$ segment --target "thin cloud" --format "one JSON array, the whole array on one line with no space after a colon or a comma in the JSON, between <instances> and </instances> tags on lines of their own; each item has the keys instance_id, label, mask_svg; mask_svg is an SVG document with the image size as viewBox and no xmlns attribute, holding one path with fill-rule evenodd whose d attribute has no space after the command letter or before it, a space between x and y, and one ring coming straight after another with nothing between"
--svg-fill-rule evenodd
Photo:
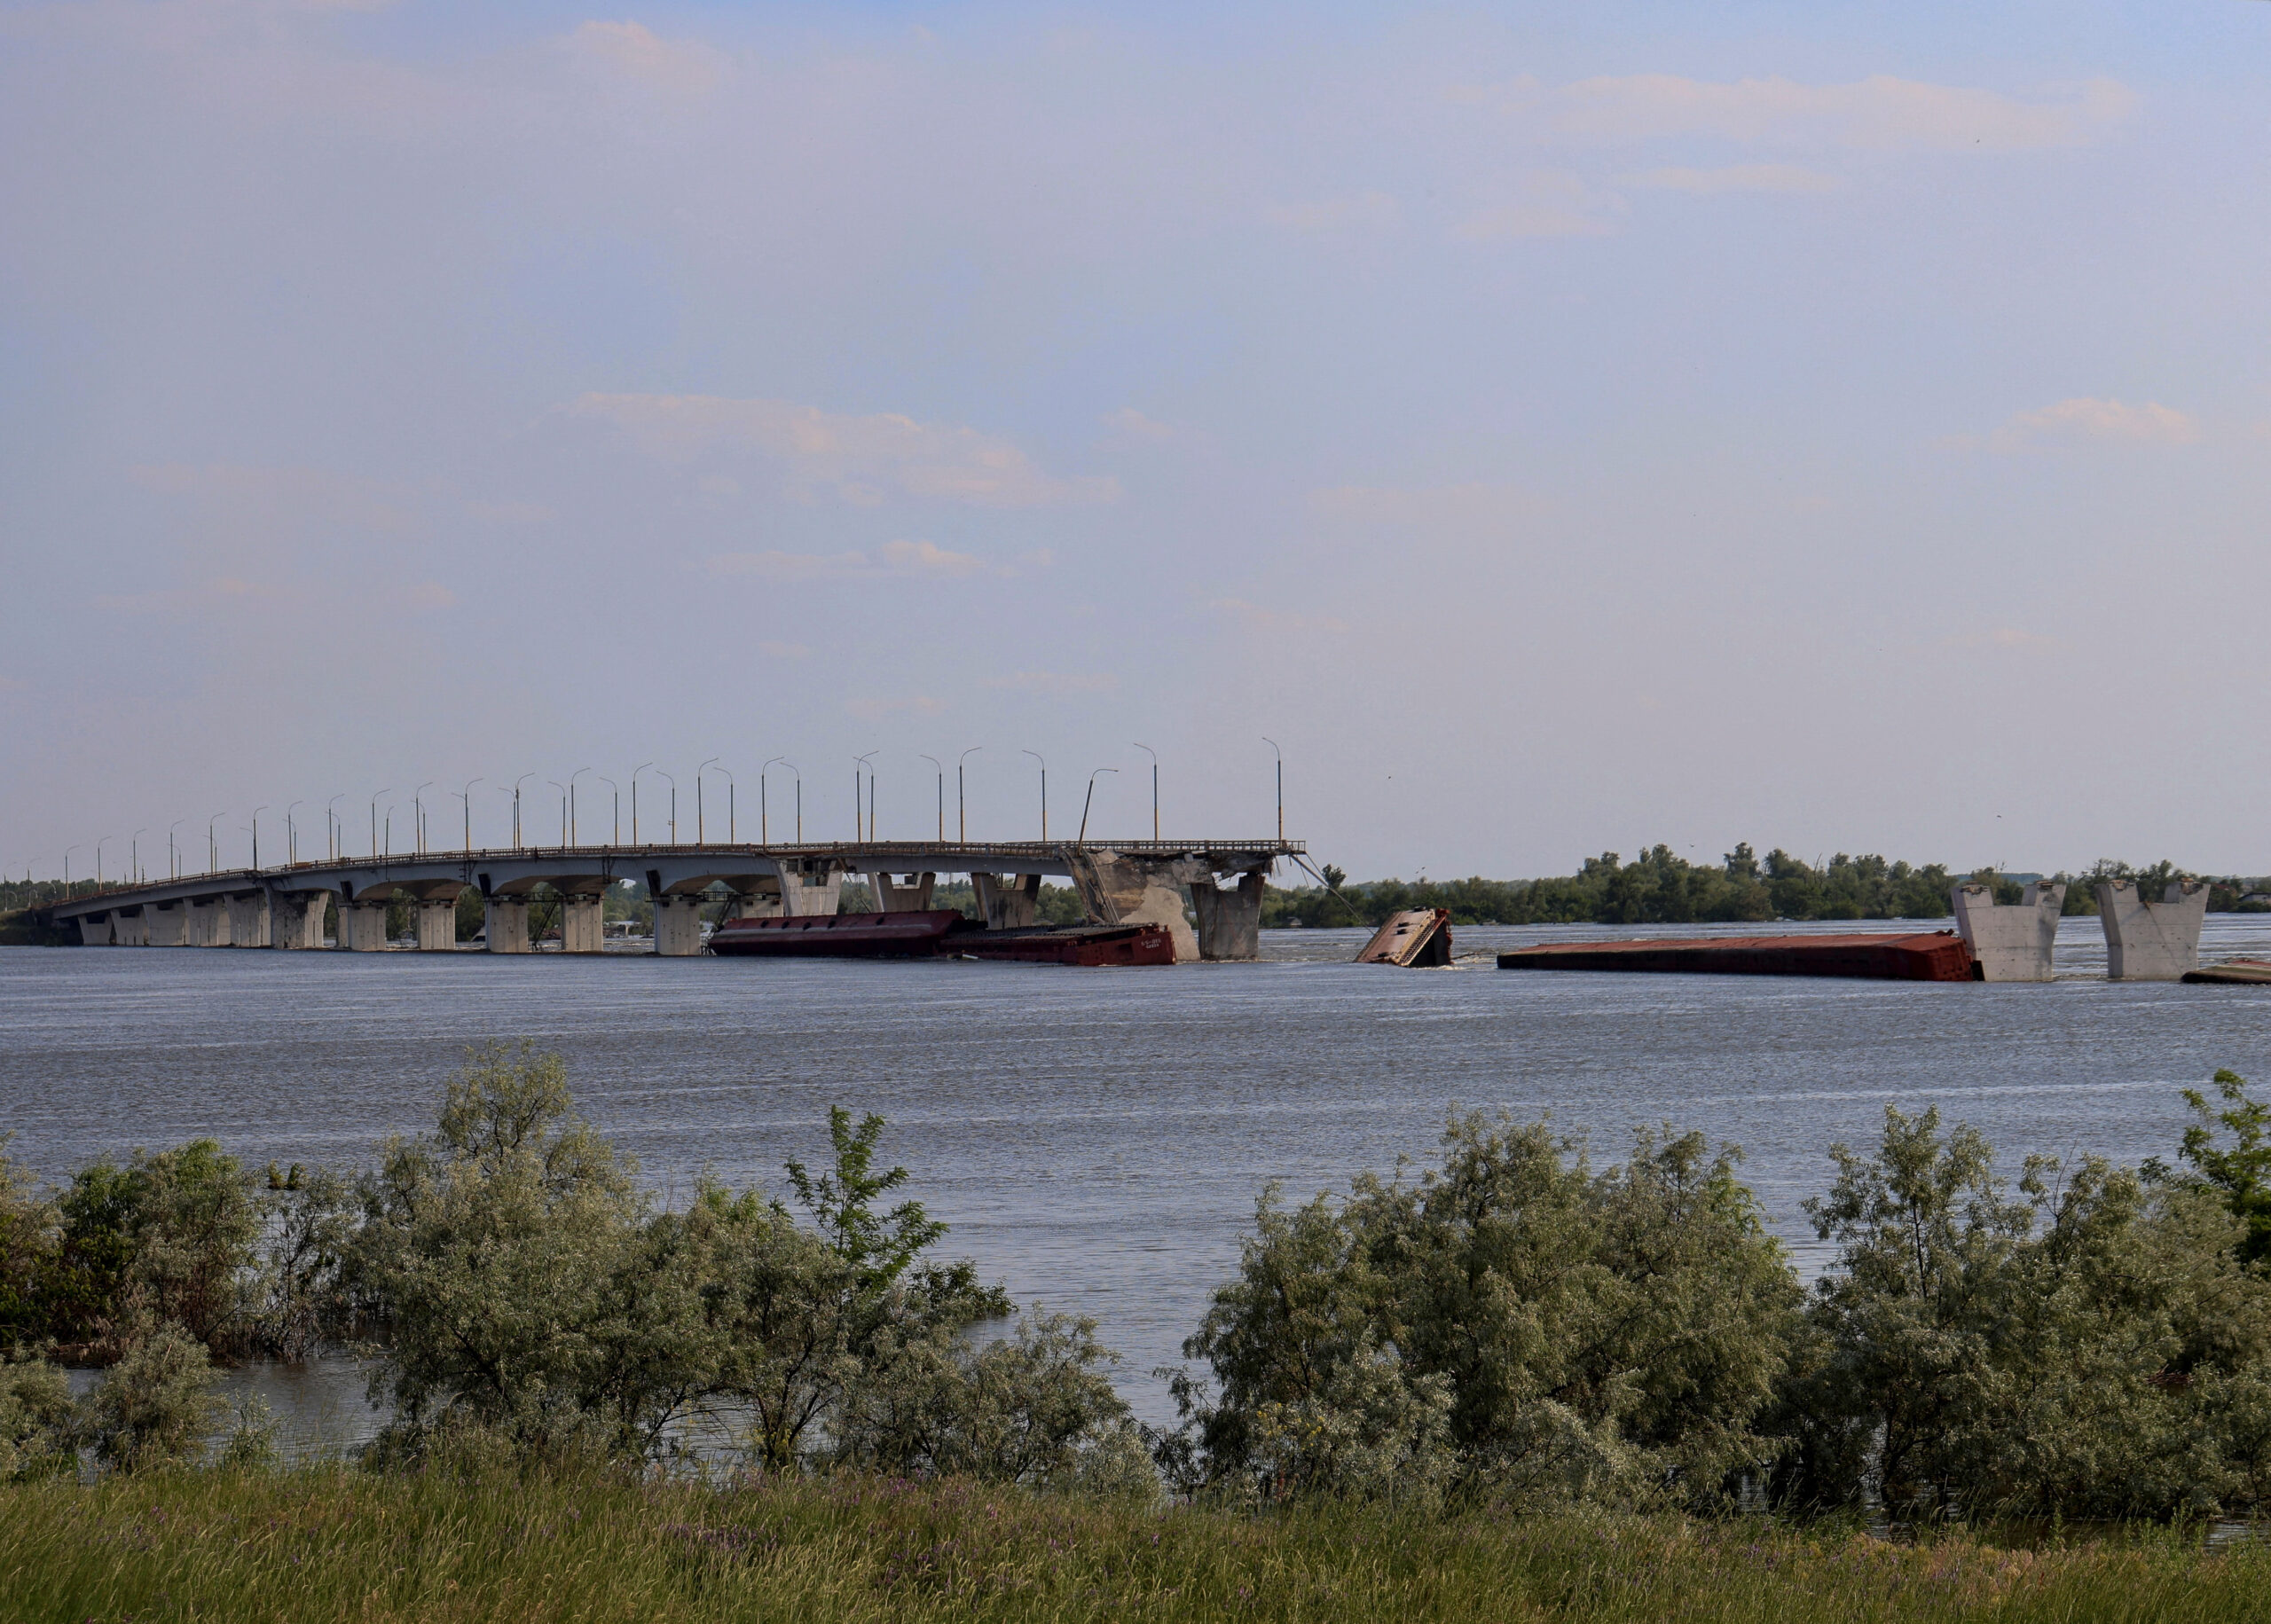
<instances>
[{"instance_id":1,"label":"thin cloud","mask_svg":"<svg viewBox=\"0 0 2271 1624\"><path fill-rule=\"evenodd\" d=\"M1624 177L1621 184L1636 187L1677 191L1700 195L1714 195L1731 192L1816 193L1835 190L1844 184L1840 177L1794 164L1760 163L1704 169L1673 167L1656 169Z\"/></svg>"},{"instance_id":2,"label":"thin cloud","mask_svg":"<svg viewBox=\"0 0 2271 1624\"><path fill-rule=\"evenodd\" d=\"M637 22L587 20L563 39L563 46L578 60L637 84L648 91L676 99L700 99L717 89L726 77L730 60L715 48L698 41L664 39Z\"/></svg>"},{"instance_id":3,"label":"thin cloud","mask_svg":"<svg viewBox=\"0 0 2271 1624\"><path fill-rule=\"evenodd\" d=\"M2152 402L2133 405L2112 399L2075 396L2034 411L2018 412L1996 430L1986 441L1991 450L2005 453L2081 444L2182 445L2198 441L2201 430L2196 420L2180 411Z\"/></svg>"},{"instance_id":4,"label":"thin cloud","mask_svg":"<svg viewBox=\"0 0 2271 1624\"><path fill-rule=\"evenodd\" d=\"M995 507L1024 507L1114 501L1122 493L1111 477L1059 477L1044 473L1014 442L964 427L923 423L901 414L845 415L780 400L712 396L592 393L580 397L567 408L570 414L608 421L622 430L640 450L662 460L683 463L720 449L751 451L782 463L798 486L832 490L842 500L872 506L892 495Z\"/></svg>"},{"instance_id":5,"label":"thin cloud","mask_svg":"<svg viewBox=\"0 0 2271 1624\"><path fill-rule=\"evenodd\" d=\"M1467 90L1459 98L1495 103L1513 112L1535 116L1555 134L1619 144L1682 136L1705 136L1747 143L1824 144L1866 150L1997 153L2072 147L2091 142L2129 118L2138 102L2134 93L2115 80L2097 78L2027 99L1974 87L1942 85L1880 75L1851 83L1809 85L1776 76L1717 83L1664 74L1593 78L1552 89L1528 78L1495 90Z\"/></svg>"},{"instance_id":6,"label":"thin cloud","mask_svg":"<svg viewBox=\"0 0 2271 1624\"><path fill-rule=\"evenodd\" d=\"M1350 630L1348 624L1336 617L1308 615L1269 608L1239 598L1220 598L1204 600L1199 606L1203 611L1236 619L1251 632L1286 633L1345 633Z\"/></svg>"},{"instance_id":7,"label":"thin cloud","mask_svg":"<svg viewBox=\"0 0 2271 1624\"><path fill-rule=\"evenodd\" d=\"M1159 421L1131 406L1123 408L1109 415L1104 420L1107 427L1119 433L1140 439L1159 442L1174 438L1177 431L1173 426Z\"/></svg>"},{"instance_id":8,"label":"thin cloud","mask_svg":"<svg viewBox=\"0 0 2271 1624\"><path fill-rule=\"evenodd\" d=\"M1560 170L1537 170L1521 177L1513 195L1472 211L1455 229L1454 235L1462 240L1479 241L1515 239L1551 239L1610 235L1618 231L1627 207L1622 197L1595 190L1573 173Z\"/></svg>"}]
</instances>

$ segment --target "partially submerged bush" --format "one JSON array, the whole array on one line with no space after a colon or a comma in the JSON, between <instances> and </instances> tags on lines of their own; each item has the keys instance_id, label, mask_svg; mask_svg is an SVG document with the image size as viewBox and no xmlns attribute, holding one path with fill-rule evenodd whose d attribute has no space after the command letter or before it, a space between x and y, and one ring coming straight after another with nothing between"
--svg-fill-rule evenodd
<instances>
[{"instance_id":1,"label":"partially submerged bush","mask_svg":"<svg viewBox=\"0 0 2271 1624\"><path fill-rule=\"evenodd\" d=\"M84 1406L84 1427L98 1463L117 1471L133 1471L195 1461L227 1407L212 1393L216 1377L204 1345L176 1323L167 1322L128 1346Z\"/></svg>"},{"instance_id":2,"label":"partially submerged bush","mask_svg":"<svg viewBox=\"0 0 2271 1624\"><path fill-rule=\"evenodd\" d=\"M0 1482L18 1481L68 1471L75 1463L77 1417L64 1371L35 1359L0 1359Z\"/></svg>"},{"instance_id":3,"label":"partially submerged bush","mask_svg":"<svg viewBox=\"0 0 2271 1624\"><path fill-rule=\"evenodd\" d=\"M1629 1164L1597 1173L1543 1124L1522 1126L1469 1116L1450 1128L1442 1168L1410 1185L1361 1177L1345 1204L1320 1199L1289 1214L1265 1196L1238 1281L1222 1288L1186 1353L1212 1364L1219 1397L1184 1375L1175 1384L1189 1427L1161 1449L1162 1463L1184 1487L1243 1483L1267 1498L1308 1492L1429 1499L1448 1489L1519 1506L1660 1500L1715 1505L1734 1476L1773 1452L1750 1424L1771 1396L1799 1297L1778 1244L1764 1233L1751 1194L1733 1179L1732 1152L1710 1158L1701 1135L1640 1134Z\"/></svg>"},{"instance_id":4,"label":"partially submerged bush","mask_svg":"<svg viewBox=\"0 0 2271 1624\"><path fill-rule=\"evenodd\" d=\"M1785 1390L1781 1419L1796 1445L1780 1487L1786 1499L1855 1504L1874 1496L1903 1518L2016 1513L2084 1518L2175 1518L2262 1505L2271 1452L2271 1282L2243 1260L2246 1226L2215 1193L2086 1159L2069 1175L2052 1158L2030 1159L2015 1200L1993 1173L1990 1147L1968 1126L1943 1134L1937 1110L1912 1118L1891 1108L1874 1156L1833 1148L1840 1175L1828 1198L1809 1204L1819 1232L1841 1248L1808 1309L1808 1338Z\"/></svg>"}]
</instances>

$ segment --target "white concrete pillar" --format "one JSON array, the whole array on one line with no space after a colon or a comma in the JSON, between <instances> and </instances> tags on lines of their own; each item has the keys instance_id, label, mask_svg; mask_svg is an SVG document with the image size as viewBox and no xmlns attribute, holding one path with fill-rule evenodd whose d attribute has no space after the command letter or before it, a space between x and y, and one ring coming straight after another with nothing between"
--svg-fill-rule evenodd
<instances>
[{"instance_id":1,"label":"white concrete pillar","mask_svg":"<svg viewBox=\"0 0 2271 1624\"><path fill-rule=\"evenodd\" d=\"M839 911L845 871L828 864L807 868L783 867L780 875L784 914L794 916L832 915Z\"/></svg>"},{"instance_id":2,"label":"white concrete pillar","mask_svg":"<svg viewBox=\"0 0 2271 1624\"><path fill-rule=\"evenodd\" d=\"M1037 918L1037 900L1041 882L1040 875L999 875L988 873L972 873L971 877L975 896L988 928L996 930L1030 928Z\"/></svg>"},{"instance_id":3,"label":"white concrete pillar","mask_svg":"<svg viewBox=\"0 0 2271 1624\"><path fill-rule=\"evenodd\" d=\"M113 945L129 946L145 946L149 945L146 906L114 910L113 922Z\"/></svg>"},{"instance_id":4,"label":"white concrete pillar","mask_svg":"<svg viewBox=\"0 0 2271 1624\"><path fill-rule=\"evenodd\" d=\"M149 945L177 947L186 945L185 928L187 921L187 911L185 903L176 902L145 905L145 914L147 922Z\"/></svg>"},{"instance_id":5,"label":"white concrete pillar","mask_svg":"<svg viewBox=\"0 0 2271 1624\"><path fill-rule=\"evenodd\" d=\"M113 927L110 914L106 913L79 915L77 922L82 932L82 944L88 945L107 945L113 944Z\"/></svg>"},{"instance_id":6,"label":"white concrete pillar","mask_svg":"<svg viewBox=\"0 0 2271 1624\"><path fill-rule=\"evenodd\" d=\"M2109 980L2176 980L2198 968L2198 944L2210 894L2209 881L2181 879L2169 882L2159 902L2146 900L2130 881L2097 882L2094 888L2107 946Z\"/></svg>"},{"instance_id":7,"label":"white concrete pillar","mask_svg":"<svg viewBox=\"0 0 2271 1624\"><path fill-rule=\"evenodd\" d=\"M1259 928L1265 879L1259 871L1238 875L1236 890L1225 890L1210 884L1193 884L1191 894L1198 916L1197 938L1201 958L1211 961L1251 961L1258 958Z\"/></svg>"},{"instance_id":8,"label":"white concrete pillar","mask_svg":"<svg viewBox=\"0 0 2271 1624\"><path fill-rule=\"evenodd\" d=\"M699 894L688 895L664 893L654 898L656 912L655 940L656 954L664 956L697 956L703 952L700 912L704 898Z\"/></svg>"},{"instance_id":9,"label":"white concrete pillar","mask_svg":"<svg viewBox=\"0 0 2271 1624\"><path fill-rule=\"evenodd\" d=\"M2037 882L2026 887L2019 904L1999 907L1989 885L1965 881L1952 886L1952 901L1960 932L1971 949L1984 982L2047 982L2054 979L2053 960L2057 928L2066 891L2063 882Z\"/></svg>"},{"instance_id":10,"label":"white concrete pillar","mask_svg":"<svg viewBox=\"0 0 2271 1624\"><path fill-rule=\"evenodd\" d=\"M566 894L562 897L563 951L569 953L598 953L603 951L603 899L600 895Z\"/></svg>"},{"instance_id":11,"label":"white concrete pillar","mask_svg":"<svg viewBox=\"0 0 2271 1624\"><path fill-rule=\"evenodd\" d=\"M454 898L420 898L415 901L415 928L418 950L421 952L452 952L456 950L456 902Z\"/></svg>"},{"instance_id":12,"label":"white concrete pillar","mask_svg":"<svg viewBox=\"0 0 2271 1624\"><path fill-rule=\"evenodd\" d=\"M386 951L390 945L387 937L388 901L381 900L341 902L339 911L340 931L339 946L345 950L358 952Z\"/></svg>"},{"instance_id":13,"label":"white concrete pillar","mask_svg":"<svg viewBox=\"0 0 2271 1624\"><path fill-rule=\"evenodd\" d=\"M298 950L322 949L326 908L332 893L318 890L274 893L271 900L271 945L278 949Z\"/></svg>"},{"instance_id":14,"label":"white concrete pillar","mask_svg":"<svg viewBox=\"0 0 2271 1624\"><path fill-rule=\"evenodd\" d=\"M209 947L226 946L231 944L231 917L226 898L219 896L192 898L184 904L187 915L185 926L186 944L193 946Z\"/></svg>"},{"instance_id":15,"label":"white concrete pillar","mask_svg":"<svg viewBox=\"0 0 2271 1624\"><path fill-rule=\"evenodd\" d=\"M868 880L879 911L885 913L928 911L931 907L936 881L936 874L927 872L909 876L909 884L897 884L889 873L869 873Z\"/></svg>"},{"instance_id":16,"label":"white concrete pillar","mask_svg":"<svg viewBox=\"0 0 2271 1624\"><path fill-rule=\"evenodd\" d=\"M227 898L230 945L248 947L266 947L271 942L269 893L264 890L256 892L234 894Z\"/></svg>"},{"instance_id":17,"label":"white concrete pillar","mask_svg":"<svg viewBox=\"0 0 2271 1624\"><path fill-rule=\"evenodd\" d=\"M726 918L733 919L782 917L784 910L781 889L776 882L758 881L758 889L745 893L736 893L727 899ZM764 889L767 884L773 886L769 891Z\"/></svg>"},{"instance_id":18,"label":"white concrete pillar","mask_svg":"<svg viewBox=\"0 0 2271 1624\"><path fill-rule=\"evenodd\" d=\"M525 954L531 951L529 932L529 900L523 895L497 895L484 898L484 930L486 951L492 953Z\"/></svg>"}]
</instances>

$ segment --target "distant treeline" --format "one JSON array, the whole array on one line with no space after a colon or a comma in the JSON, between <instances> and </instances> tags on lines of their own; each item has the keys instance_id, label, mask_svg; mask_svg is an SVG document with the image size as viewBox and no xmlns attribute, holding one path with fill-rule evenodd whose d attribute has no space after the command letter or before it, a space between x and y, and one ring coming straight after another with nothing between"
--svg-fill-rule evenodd
<instances>
[{"instance_id":1,"label":"distant treeline","mask_svg":"<svg viewBox=\"0 0 2271 1624\"><path fill-rule=\"evenodd\" d=\"M1376 925L1401 909L1450 908L1455 924L1641 924L1877 919L1937 919L1951 916L1950 887L1961 879L1976 879L1994 885L1999 901L2016 902L2024 887L1989 868L1961 874L1940 863L1916 866L1876 856L1838 854L1819 867L1777 848L1762 859L1746 842L1717 864L1693 864L1659 843L1629 864L1613 851L1587 860L1575 875L1529 880L1379 881L1354 884L1330 865L1323 872L1330 886L1272 890L1265 898L1263 923L1269 927ZM2145 868L2104 859L2079 875L2059 874L2070 884L2063 910L2071 915L2097 913L2092 883L2100 879L2127 878L2157 897L2169 879L2185 872L2166 860ZM2243 900L2266 882L2235 876L2213 881L2210 906L2216 911L2271 911L2271 905Z\"/></svg>"}]
</instances>

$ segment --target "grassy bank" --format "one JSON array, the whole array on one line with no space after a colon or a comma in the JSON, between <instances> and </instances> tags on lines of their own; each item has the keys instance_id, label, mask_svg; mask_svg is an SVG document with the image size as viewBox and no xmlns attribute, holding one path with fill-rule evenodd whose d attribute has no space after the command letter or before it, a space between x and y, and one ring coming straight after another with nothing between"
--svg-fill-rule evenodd
<instances>
[{"instance_id":1,"label":"grassy bank","mask_svg":"<svg viewBox=\"0 0 2271 1624\"><path fill-rule=\"evenodd\" d=\"M323 1470L275 1476L195 1473L0 1488L0 1612L12 1619L705 1620L1125 1619L1659 1620L2248 1620L2271 1615L2271 1553L2248 1546L2209 1555L2181 1533L2014 1549L1964 1537L1901 1547L1848 1531L1800 1533L1750 1521L1713 1525L1664 1519L1415 1519L1325 1507L1253 1518L1228 1512L1099 1509L971 1487L858 1479L735 1490L601 1481L478 1484Z\"/></svg>"}]
</instances>

